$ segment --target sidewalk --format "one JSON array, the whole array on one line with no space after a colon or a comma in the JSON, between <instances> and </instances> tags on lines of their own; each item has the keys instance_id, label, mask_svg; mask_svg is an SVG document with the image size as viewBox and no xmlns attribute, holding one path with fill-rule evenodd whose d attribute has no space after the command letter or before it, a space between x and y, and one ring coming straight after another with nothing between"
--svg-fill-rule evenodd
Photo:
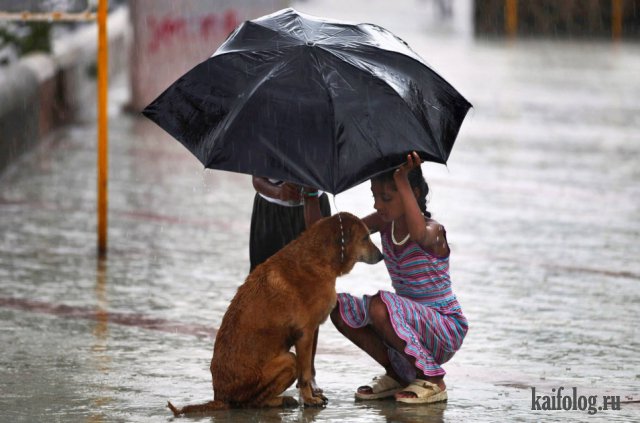
<instances>
[{"instance_id":1,"label":"sidewalk","mask_svg":"<svg viewBox=\"0 0 640 423\"><path fill-rule=\"evenodd\" d=\"M623 404L620 411L532 411L531 387L547 395L560 386L577 388L580 395L620 395L622 401L639 400L640 337L637 328L640 270L640 176L638 172L640 111L640 49L637 45L582 42L475 42L464 35L448 37L445 29L429 30L428 14L407 12L425 5L422 1L401 0L395 9L382 9L383 1L307 1L296 4L298 10L351 20L376 21L400 35L474 104L456 143L448 167L428 163L423 167L432 190L429 207L436 219L445 225L452 250L451 266L454 289L471 324L463 347L446 366L449 402L436 407L400 407L392 401L353 403L353 391L381 370L328 324L322 325L317 360L318 381L331 401L322 410L244 410L217 414L212 421L420 422L429 421L631 421L640 411L640 404ZM253 191L249 176L204 169L187 150L147 120L118 113L129 97L125 79L112 80L110 118L109 248L106 262L96 259L96 127L92 122L65 127L0 174L0 393L0 406L7 421L172 421L165 401L182 404L211 399L209 367L214 333L228 304L248 270L248 236ZM391 288L383 263L375 266L360 265L338 282L338 291L368 293ZM331 208L364 215L373 208L368 184L364 184L336 197Z\"/></svg>"}]
</instances>

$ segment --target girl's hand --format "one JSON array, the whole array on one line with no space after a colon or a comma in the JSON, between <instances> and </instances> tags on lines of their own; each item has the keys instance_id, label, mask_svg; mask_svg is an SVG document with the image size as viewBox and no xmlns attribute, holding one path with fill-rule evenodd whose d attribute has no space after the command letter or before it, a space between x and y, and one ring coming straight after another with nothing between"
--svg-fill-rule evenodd
<instances>
[{"instance_id":1,"label":"girl's hand","mask_svg":"<svg viewBox=\"0 0 640 423\"><path fill-rule=\"evenodd\" d=\"M402 179L406 177L411 170L421 165L422 161L418 154L414 150L412 153L407 155L407 161L398 168L394 173L394 179L398 180L398 178Z\"/></svg>"}]
</instances>

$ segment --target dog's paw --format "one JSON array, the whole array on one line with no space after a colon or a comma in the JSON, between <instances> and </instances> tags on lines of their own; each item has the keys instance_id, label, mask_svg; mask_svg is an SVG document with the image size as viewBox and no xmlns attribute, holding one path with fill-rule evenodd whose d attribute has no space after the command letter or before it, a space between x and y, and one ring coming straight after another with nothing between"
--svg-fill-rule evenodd
<instances>
[{"instance_id":1,"label":"dog's paw","mask_svg":"<svg viewBox=\"0 0 640 423\"><path fill-rule=\"evenodd\" d=\"M282 399L282 407L285 408L295 408L299 406L299 402L294 398L290 396L283 396Z\"/></svg>"},{"instance_id":2,"label":"dog's paw","mask_svg":"<svg viewBox=\"0 0 640 423\"><path fill-rule=\"evenodd\" d=\"M328 398L321 392L313 392L313 397L321 399L325 405L329 402Z\"/></svg>"},{"instance_id":3,"label":"dog's paw","mask_svg":"<svg viewBox=\"0 0 640 423\"><path fill-rule=\"evenodd\" d=\"M314 396L307 398L303 398L303 402L305 407L324 407L326 404L328 400L326 400L320 397L315 397Z\"/></svg>"}]
</instances>

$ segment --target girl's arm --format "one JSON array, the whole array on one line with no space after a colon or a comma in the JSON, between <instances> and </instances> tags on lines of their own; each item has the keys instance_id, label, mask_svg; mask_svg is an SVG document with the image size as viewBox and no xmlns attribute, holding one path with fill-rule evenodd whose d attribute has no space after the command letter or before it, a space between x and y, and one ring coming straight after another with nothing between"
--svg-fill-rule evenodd
<instances>
[{"instance_id":1,"label":"girl's arm","mask_svg":"<svg viewBox=\"0 0 640 423\"><path fill-rule=\"evenodd\" d=\"M379 216L377 212L375 212L361 219L365 223L369 230L369 233L372 234L380 231L384 224L383 220Z\"/></svg>"},{"instance_id":2,"label":"girl's arm","mask_svg":"<svg viewBox=\"0 0 640 423\"><path fill-rule=\"evenodd\" d=\"M408 179L408 172L415 167L420 166L421 160L417 153L415 152L407 156L407 162L398 168L394 174L394 180L398 191L402 199L405 211L405 218L410 236L411 240L416 242L426 251L438 257L446 257L450 254L446 239L446 235L443 226L434 220L428 219L425 223L425 217L422 213L418 205L416 198L417 193L411 188Z\"/></svg>"},{"instance_id":3,"label":"girl's arm","mask_svg":"<svg viewBox=\"0 0 640 423\"><path fill-rule=\"evenodd\" d=\"M303 192L304 199L303 201L304 213L305 227L308 228L323 217L320 206L320 201L317 190L308 189L304 189ZM315 192L315 195L308 196L307 193L312 193Z\"/></svg>"},{"instance_id":4,"label":"girl's arm","mask_svg":"<svg viewBox=\"0 0 640 423\"><path fill-rule=\"evenodd\" d=\"M393 177L399 194L403 203L405 214L405 219L411 240L417 242L422 245L427 235L425 222L425 218L418 205L416 198L417 195L411 187L408 180L408 173L414 168L420 166L422 159L414 152L407 156L407 162L400 166L394 173Z\"/></svg>"},{"instance_id":5,"label":"girl's arm","mask_svg":"<svg viewBox=\"0 0 640 423\"><path fill-rule=\"evenodd\" d=\"M426 236L423 242L418 242L424 250L437 257L441 258L445 258L449 256L450 252L446 237L446 232L444 227L436 221L432 219L428 219L426 223Z\"/></svg>"}]
</instances>

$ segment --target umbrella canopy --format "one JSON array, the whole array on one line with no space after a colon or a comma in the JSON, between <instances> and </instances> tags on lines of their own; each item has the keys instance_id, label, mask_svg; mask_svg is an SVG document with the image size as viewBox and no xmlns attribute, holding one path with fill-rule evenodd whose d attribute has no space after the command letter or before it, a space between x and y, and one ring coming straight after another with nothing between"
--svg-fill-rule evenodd
<instances>
[{"instance_id":1,"label":"umbrella canopy","mask_svg":"<svg viewBox=\"0 0 640 423\"><path fill-rule=\"evenodd\" d=\"M336 194L405 162L407 153L416 150L423 160L446 163L463 120L471 104L431 68L402 40L381 27L370 24L350 24L309 16L290 8L241 24L212 56L186 73L143 110L143 114L155 122L189 149L206 167L279 179L320 189Z\"/></svg>"}]
</instances>

